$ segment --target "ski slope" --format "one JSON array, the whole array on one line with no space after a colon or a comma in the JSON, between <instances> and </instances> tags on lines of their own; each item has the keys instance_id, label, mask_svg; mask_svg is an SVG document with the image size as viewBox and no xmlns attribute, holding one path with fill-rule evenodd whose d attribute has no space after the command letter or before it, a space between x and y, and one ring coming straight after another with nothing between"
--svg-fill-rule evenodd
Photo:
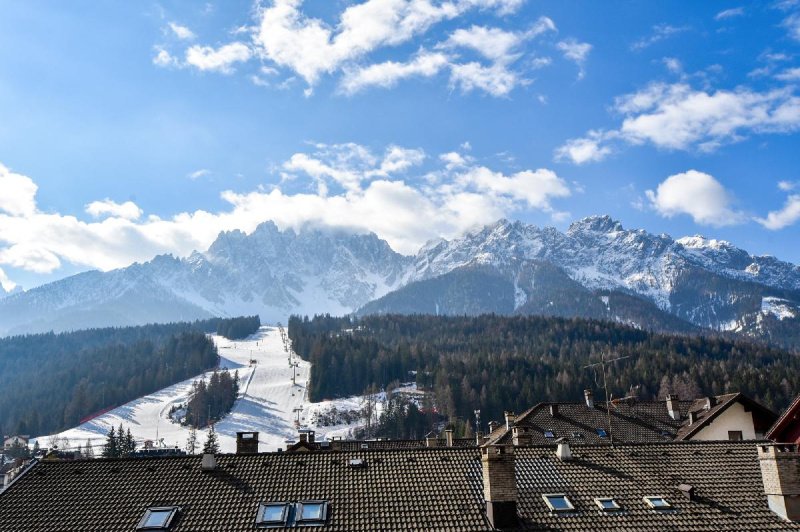
<instances>
[{"instance_id":1,"label":"ski slope","mask_svg":"<svg viewBox=\"0 0 800 532\"><path fill-rule=\"evenodd\" d=\"M259 451L272 451L286 447L286 440L296 441L298 428L308 428L316 431L318 439L335 436L345 436L358 425L339 425L331 427L316 427L316 413L334 406L339 410L356 410L360 408L362 399L357 397L314 403L308 402L306 390L311 364L297 357L292 357L292 361L297 364L295 384L291 384L293 371L278 327L262 326L258 332L245 340L232 341L218 336L212 336L220 355L220 366L239 373L241 383L239 396L231 412L215 426L222 452L235 452L236 431L259 431ZM132 401L78 426L57 434L37 438L41 447L49 447L55 437L68 439L70 448L87 445L90 439L97 456L110 428L121 424L130 429L139 447L148 439L162 446L185 449L190 430L170 420L169 413L171 406L185 404L191 391L192 383L202 377L209 378L208 372ZM207 429L197 429L197 439L201 447L207 436Z\"/></svg>"}]
</instances>

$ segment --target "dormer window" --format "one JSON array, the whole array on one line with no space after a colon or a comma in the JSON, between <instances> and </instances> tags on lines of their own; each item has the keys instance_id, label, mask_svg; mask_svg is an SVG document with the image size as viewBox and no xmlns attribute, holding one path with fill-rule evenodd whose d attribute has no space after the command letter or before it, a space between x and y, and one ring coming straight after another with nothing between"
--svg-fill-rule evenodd
<instances>
[{"instance_id":1,"label":"dormer window","mask_svg":"<svg viewBox=\"0 0 800 532\"><path fill-rule=\"evenodd\" d=\"M260 527L280 527L285 526L289 515L289 504L280 502L270 502L266 503L260 503L258 511L256 525Z\"/></svg>"},{"instance_id":2,"label":"dormer window","mask_svg":"<svg viewBox=\"0 0 800 532\"><path fill-rule=\"evenodd\" d=\"M168 507L154 507L148 508L137 526L136 530L159 530L164 531L169 530L179 510L178 506L172 506Z\"/></svg>"},{"instance_id":3,"label":"dormer window","mask_svg":"<svg viewBox=\"0 0 800 532\"><path fill-rule=\"evenodd\" d=\"M671 509L672 505L663 497L657 496L648 496L643 498L646 504L652 509L662 511Z\"/></svg>"}]
</instances>

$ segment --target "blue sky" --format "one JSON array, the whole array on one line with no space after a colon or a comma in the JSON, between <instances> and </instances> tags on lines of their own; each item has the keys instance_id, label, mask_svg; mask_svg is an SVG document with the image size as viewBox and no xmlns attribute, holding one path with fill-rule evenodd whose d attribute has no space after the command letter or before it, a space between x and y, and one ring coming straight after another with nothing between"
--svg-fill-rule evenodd
<instances>
[{"instance_id":1,"label":"blue sky","mask_svg":"<svg viewBox=\"0 0 800 532\"><path fill-rule=\"evenodd\" d=\"M251 229L268 218L285 228L315 224L373 231L407 254L432 237L450 237L502 217L565 229L575 218L608 213L628 226L678 236L697 234L728 240L750 251L800 263L800 135L800 3L526 1L522 0L427 0L159 2L56 2L0 0L0 285L30 287L86 269L112 269L165 252L181 255L206 247L220 230Z\"/></svg>"}]
</instances>

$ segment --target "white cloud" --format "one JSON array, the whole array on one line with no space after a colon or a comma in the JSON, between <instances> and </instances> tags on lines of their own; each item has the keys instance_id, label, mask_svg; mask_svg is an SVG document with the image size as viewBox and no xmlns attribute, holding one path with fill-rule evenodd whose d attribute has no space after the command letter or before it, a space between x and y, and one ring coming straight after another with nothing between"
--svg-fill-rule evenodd
<instances>
[{"instance_id":1,"label":"white cloud","mask_svg":"<svg viewBox=\"0 0 800 532\"><path fill-rule=\"evenodd\" d=\"M619 129L607 131L591 131L584 139L572 139L556 153L569 155L569 146L582 147L589 152L598 156L582 160L599 160L608 154L609 143L622 141L636 145L650 143L662 149L712 151L724 144L740 141L749 134L788 133L800 129L800 98L789 88L760 92L742 87L733 91L721 90L710 92L695 89L684 83L668 84L654 83L642 90L616 99L614 109L624 117Z\"/></svg>"},{"instance_id":2,"label":"white cloud","mask_svg":"<svg viewBox=\"0 0 800 532\"><path fill-rule=\"evenodd\" d=\"M592 48L592 45L588 43L581 43L574 39L569 39L558 43L557 44L557 48L563 53L566 58L575 62L579 69L578 79L582 79L585 75L585 65L588 55Z\"/></svg>"},{"instance_id":3,"label":"white cloud","mask_svg":"<svg viewBox=\"0 0 800 532\"><path fill-rule=\"evenodd\" d=\"M766 218L756 218L755 220L766 228L773 230L778 230L794 224L800 219L800 195L794 194L788 197L782 209L777 211L773 211L769 212Z\"/></svg>"},{"instance_id":4,"label":"white cloud","mask_svg":"<svg viewBox=\"0 0 800 532\"><path fill-rule=\"evenodd\" d=\"M794 13L786 18L781 24L788 30L790 37L800 42L800 13Z\"/></svg>"},{"instance_id":5,"label":"white cloud","mask_svg":"<svg viewBox=\"0 0 800 532\"><path fill-rule=\"evenodd\" d=\"M674 74L678 74L683 71L683 67L681 61L676 58L672 57L666 57L661 60L665 66L670 72Z\"/></svg>"},{"instance_id":6,"label":"white cloud","mask_svg":"<svg viewBox=\"0 0 800 532\"><path fill-rule=\"evenodd\" d=\"M7 275L0 267L0 288L7 292L11 292L17 286Z\"/></svg>"},{"instance_id":7,"label":"white cloud","mask_svg":"<svg viewBox=\"0 0 800 532\"><path fill-rule=\"evenodd\" d=\"M165 68L170 67L176 66L180 66L180 61L169 53L168 51L160 47L156 47L156 54L153 58L152 61L154 65Z\"/></svg>"},{"instance_id":8,"label":"white cloud","mask_svg":"<svg viewBox=\"0 0 800 532\"><path fill-rule=\"evenodd\" d=\"M745 12L744 7L733 8L724 10L719 12L714 16L715 20L723 20L733 18L740 16L743 16Z\"/></svg>"},{"instance_id":9,"label":"white cloud","mask_svg":"<svg viewBox=\"0 0 800 532\"><path fill-rule=\"evenodd\" d=\"M141 209L136 204L131 201L127 201L123 203L117 203L107 198L108 199L97 201L93 201L86 206L86 212L95 218L100 218L105 216L109 216L121 218L129 220L135 220L141 217L143 213Z\"/></svg>"},{"instance_id":10,"label":"white cloud","mask_svg":"<svg viewBox=\"0 0 800 532\"><path fill-rule=\"evenodd\" d=\"M784 81L800 81L800 67L795 67L793 68L786 69L780 73L775 75L775 78Z\"/></svg>"},{"instance_id":11,"label":"white cloud","mask_svg":"<svg viewBox=\"0 0 800 532\"><path fill-rule=\"evenodd\" d=\"M453 151L442 154L440 154L439 159L445 164L445 168L449 171L458 168L462 168L466 166L471 162L471 158L468 156L466 157L457 152Z\"/></svg>"},{"instance_id":12,"label":"white cloud","mask_svg":"<svg viewBox=\"0 0 800 532\"><path fill-rule=\"evenodd\" d=\"M196 35L187 27L174 22L169 22L168 27L177 38L183 40L192 40L196 38Z\"/></svg>"},{"instance_id":13,"label":"white cloud","mask_svg":"<svg viewBox=\"0 0 800 532\"><path fill-rule=\"evenodd\" d=\"M347 70L340 83L340 89L343 93L351 95L370 87L378 87L387 88L395 86L399 81L410 77L431 77L435 75L448 65L448 58L445 54L427 52L423 50L411 61L404 63L389 61L351 70Z\"/></svg>"},{"instance_id":14,"label":"white cloud","mask_svg":"<svg viewBox=\"0 0 800 532\"><path fill-rule=\"evenodd\" d=\"M635 42L631 45L631 49L636 51L644 49L656 43L689 30L689 26L682 26L678 27L667 24L660 24L652 27L652 34Z\"/></svg>"},{"instance_id":15,"label":"white cloud","mask_svg":"<svg viewBox=\"0 0 800 532\"><path fill-rule=\"evenodd\" d=\"M694 170L689 171L671 176L657 186L656 191L647 190L646 195L654 209L663 216L670 217L682 214L689 214L697 224L719 226L734 225L743 221L743 215L731 208L732 199L724 187L711 175Z\"/></svg>"},{"instance_id":16,"label":"white cloud","mask_svg":"<svg viewBox=\"0 0 800 532\"><path fill-rule=\"evenodd\" d=\"M570 139L563 145L555 150L555 155L557 160L562 161L570 161L578 165L590 162L594 162L602 160L612 153L611 147L606 144L606 133L597 131L590 131L586 137L582 138Z\"/></svg>"},{"instance_id":17,"label":"white cloud","mask_svg":"<svg viewBox=\"0 0 800 532\"><path fill-rule=\"evenodd\" d=\"M91 209L106 217L84 220L75 216L41 212L28 194L26 208L5 208L0 214L0 267L7 265L33 272L48 273L57 270L65 263L106 270L149 259L159 253L171 253L181 256L207 248L221 231L237 229L249 232L265 220L273 220L279 227L299 229L309 224L332 226L362 232L373 231L401 252L412 253L431 238L454 236L477 225L488 223L521 209L537 209L559 216L551 203L570 195L570 186L549 169L523 170L509 175L484 167L475 167L465 158L463 167L447 169L445 161L435 157L431 162L439 168L439 179L434 183L423 180L407 181L404 174L422 163L426 156L422 150L389 145L379 156L356 144L316 145L309 152L294 153L284 165L284 171L295 174L291 184L303 187L301 178L320 185L317 192L286 193L278 185L268 191L260 189L245 193L225 191L220 195L227 206L215 212L200 210L179 213L169 217L147 216L133 217L135 213L112 202L92 202L106 207ZM29 185L36 186L28 177L21 176Z\"/></svg>"},{"instance_id":18,"label":"white cloud","mask_svg":"<svg viewBox=\"0 0 800 532\"><path fill-rule=\"evenodd\" d=\"M451 68L450 85L454 88L458 88L465 93L475 90L480 90L497 97L508 95L519 83L526 83L525 79L521 81L516 73L508 69L502 63L496 63L489 66L485 66L477 62L471 62L464 64L454 64Z\"/></svg>"},{"instance_id":19,"label":"white cloud","mask_svg":"<svg viewBox=\"0 0 800 532\"><path fill-rule=\"evenodd\" d=\"M798 185L798 183L786 181L780 181L777 186L778 186L779 190L783 191L787 191L787 192L795 189Z\"/></svg>"},{"instance_id":20,"label":"white cloud","mask_svg":"<svg viewBox=\"0 0 800 532\"><path fill-rule=\"evenodd\" d=\"M232 73L234 64L240 62L244 62L250 59L252 52L248 46L240 42L233 42L217 48L196 45L189 48L186 52L186 64L194 67L202 71L213 71L228 74Z\"/></svg>"},{"instance_id":21,"label":"white cloud","mask_svg":"<svg viewBox=\"0 0 800 532\"><path fill-rule=\"evenodd\" d=\"M507 63L516 59L515 49L522 43L525 38L523 34L505 31L499 28L491 28L474 25L467 29L458 29L450 35L447 40L438 46L445 48L468 48L477 52L487 59Z\"/></svg>"},{"instance_id":22,"label":"white cloud","mask_svg":"<svg viewBox=\"0 0 800 532\"><path fill-rule=\"evenodd\" d=\"M188 174L186 177L192 180L194 180L207 176L211 174L211 170L203 168L194 171Z\"/></svg>"},{"instance_id":23,"label":"white cloud","mask_svg":"<svg viewBox=\"0 0 800 532\"><path fill-rule=\"evenodd\" d=\"M0 163L0 213L4 212L14 216L26 216L32 214L36 208L35 197L38 187L29 177L13 172Z\"/></svg>"}]
</instances>

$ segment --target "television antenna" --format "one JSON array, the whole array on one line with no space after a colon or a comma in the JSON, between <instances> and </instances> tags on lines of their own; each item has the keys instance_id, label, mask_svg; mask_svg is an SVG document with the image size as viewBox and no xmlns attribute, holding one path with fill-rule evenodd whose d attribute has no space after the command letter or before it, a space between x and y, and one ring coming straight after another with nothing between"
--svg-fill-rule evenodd
<instances>
[{"instance_id":1,"label":"television antenna","mask_svg":"<svg viewBox=\"0 0 800 532\"><path fill-rule=\"evenodd\" d=\"M583 369L594 368L600 365L603 375L603 386L605 394L605 398L607 417L607 428L612 448L614 444L614 436L611 427L611 418L610 409L611 405L608 391L606 375L606 366L625 359L633 357L632 355L620 356L613 358L605 358L611 355L604 352L601 355L601 361L584 366Z\"/></svg>"}]
</instances>

